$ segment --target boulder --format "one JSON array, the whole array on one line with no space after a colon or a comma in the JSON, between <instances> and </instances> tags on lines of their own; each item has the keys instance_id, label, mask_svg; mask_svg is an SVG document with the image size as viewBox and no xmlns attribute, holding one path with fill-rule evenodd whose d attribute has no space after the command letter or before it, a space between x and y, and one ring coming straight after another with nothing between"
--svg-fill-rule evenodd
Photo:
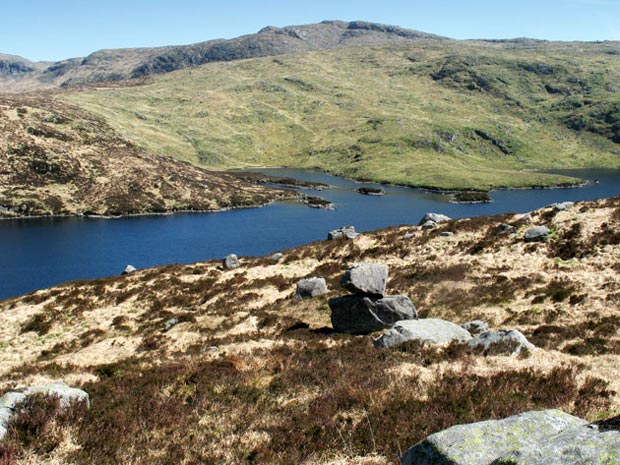
<instances>
[{"instance_id":1,"label":"boulder","mask_svg":"<svg viewBox=\"0 0 620 465\"><path fill-rule=\"evenodd\" d=\"M127 265L123 272L122 271L121 275L125 275L130 274L138 270L133 266L131 265Z\"/></svg>"},{"instance_id":2,"label":"boulder","mask_svg":"<svg viewBox=\"0 0 620 465\"><path fill-rule=\"evenodd\" d=\"M489 326L486 322L479 320L472 320L461 325L461 327L467 330L472 336L476 336L489 330Z\"/></svg>"},{"instance_id":3,"label":"boulder","mask_svg":"<svg viewBox=\"0 0 620 465\"><path fill-rule=\"evenodd\" d=\"M437 227L437 223L433 221L429 220L422 224L421 227L423 229L433 229Z\"/></svg>"},{"instance_id":4,"label":"boulder","mask_svg":"<svg viewBox=\"0 0 620 465\"><path fill-rule=\"evenodd\" d=\"M8 426L10 418L14 414L16 406L20 403L26 400L26 395L22 393L18 392L8 392L0 398L0 440L5 436L8 430Z\"/></svg>"},{"instance_id":5,"label":"boulder","mask_svg":"<svg viewBox=\"0 0 620 465\"><path fill-rule=\"evenodd\" d=\"M270 258L271 261L276 262L280 261L284 256L282 253L274 253Z\"/></svg>"},{"instance_id":6,"label":"boulder","mask_svg":"<svg viewBox=\"0 0 620 465\"><path fill-rule=\"evenodd\" d=\"M500 233L505 233L514 231L514 226L504 223L503 223L496 228L496 232L502 234Z\"/></svg>"},{"instance_id":7,"label":"boulder","mask_svg":"<svg viewBox=\"0 0 620 465\"><path fill-rule=\"evenodd\" d=\"M225 269L234 269L239 267L240 266L238 257L234 254L229 254L223 261L223 265Z\"/></svg>"},{"instance_id":8,"label":"boulder","mask_svg":"<svg viewBox=\"0 0 620 465\"><path fill-rule=\"evenodd\" d=\"M509 355L516 355L525 349L530 350L535 347L531 344L519 330L493 330L484 332L468 342L469 347L475 352L480 352L486 355L498 355L502 354Z\"/></svg>"},{"instance_id":9,"label":"boulder","mask_svg":"<svg viewBox=\"0 0 620 465\"><path fill-rule=\"evenodd\" d=\"M88 393L80 389L70 387L63 382L53 382L32 386L25 390L24 393L27 397L36 394L41 394L49 396L55 396L59 398L61 407L67 407L74 402L83 403L86 407L90 407L90 399Z\"/></svg>"},{"instance_id":10,"label":"boulder","mask_svg":"<svg viewBox=\"0 0 620 465\"><path fill-rule=\"evenodd\" d=\"M551 205L556 211L564 211L568 210L574 206L574 202L568 201L565 202L555 203Z\"/></svg>"},{"instance_id":11,"label":"boulder","mask_svg":"<svg viewBox=\"0 0 620 465\"><path fill-rule=\"evenodd\" d=\"M432 344L447 344L453 341L460 341L465 342L471 339L471 335L468 331L457 325L447 321L439 319L418 319L416 320L398 321L389 331L382 335L374 341L375 345L380 348L390 348L406 342L415 340Z\"/></svg>"},{"instance_id":12,"label":"boulder","mask_svg":"<svg viewBox=\"0 0 620 465\"><path fill-rule=\"evenodd\" d=\"M525 242L534 242L545 241L548 237L551 231L547 227L543 226L537 226L529 229L525 232L524 236Z\"/></svg>"},{"instance_id":13,"label":"boulder","mask_svg":"<svg viewBox=\"0 0 620 465\"><path fill-rule=\"evenodd\" d=\"M356 232L354 226L344 226L344 227L328 232L328 240L347 239L354 239L360 235Z\"/></svg>"},{"instance_id":14,"label":"boulder","mask_svg":"<svg viewBox=\"0 0 620 465\"><path fill-rule=\"evenodd\" d=\"M341 286L353 293L379 296L383 296L385 292L388 275L388 268L385 264L362 262L354 265L347 269L340 282Z\"/></svg>"},{"instance_id":15,"label":"boulder","mask_svg":"<svg viewBox=\"0 0 620 465\"><path fill-rule=\"evenodd\" d=\"M328 300L331 311L331 322L335 331L356 334L365 334L392 327L398 321L417 318L417 310L409 298L401 295L391 296L386 296L382 298L359 295L351 295Z\"/></svg>"},{"instance_id":16,"label":"boulder","mask_svg":"<svg viewBox=\"0 0 620 465\"><path fill-rule=\"evenodd\" d=\"M445 215L436 213L426 213L420 221L418 225L420 226L429 221L431 221L435 223L439 223L449 221L451 220L451 218Z\"/></svg>"},{"instance_id":17,"label":"boulder","mask_svg":"<svg viewBox=\"0 0 620 465\"><path fill-rule=\"evenodd\" d=\"M574 430L585 425L586 421L557 410L545 410L528 412L502 419L455 426L431 435L407 451L403 458L402 465L483 465L505 463L493 461L513 451L528 450L536 450L551 437L559 433ZM529 465L534 462L520 461L516 463ZM578 462L584 464L589 462Z\"/></svg>"},{"instance_id":18,"label":"boulder","mask_svg":"<svg viewBox=\"0 0 620 465\"><path fill-rule=\"evenodd\" d=\"M407 233L402 236L403 241L404 240L407 240L413 238L414 236L414 234L412 233Z\"/></svg>"},{"instance_id":19,"label":"boulder","mask_svg":"<svg viewBox=\"0 0 620 465\"><path fill-rule=\"evenodd\" d=\"M299 299L306 299L315 297L321 295L327 294L328 291L325 279L321 277L312 277L303 279L297 282L297 288L295 296Z\"/></svg>"},{"instance_id":20,"label":"boulder","mask_svg":"<svg viewBox=\"0 0 620 465\"><path fill-rule=\"evenodd\" d=\"M162 333L165 333L169 331L181 322L178 318L171 318L165 322L164 328L162 329Z\"/></svg>"},{"instance_id":21,"label":"boulder","mask_svg":"<svg viewBox=\"0 0 620 465\"><path fill-rule=\"evenodd\" d=\"M606 465L620 463L620 432L617 427L613 429L608 429L597 424L591 424L585 426L569 429L540 441L535 447L522 447L505 454L491 463L494 465L571 465L594 464Z\"/></svg>"},{"instance_id":22,"label":"boulder","mask_svg":"<svg viewBox=\"0 0 620 465\"><path fill-rule=\"evenodd\" d=\"M454 233L450 231L442 231L440 234L441 237L450 237L454 236Z\"/></svg>"}]
</instances>

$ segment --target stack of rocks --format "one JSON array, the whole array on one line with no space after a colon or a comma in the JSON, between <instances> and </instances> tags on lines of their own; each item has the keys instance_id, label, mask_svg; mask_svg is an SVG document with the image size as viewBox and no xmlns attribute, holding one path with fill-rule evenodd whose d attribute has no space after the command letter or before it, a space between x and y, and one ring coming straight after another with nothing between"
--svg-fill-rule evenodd
<instances>
[{"instance_id":1,"label":"stack of rocks","mask_svg":"<svg viewBox=\"0 0 620 465\"><path fill-rule=\"evenodd\" d=\"M328 303L331 310L331 317L332 325L335 331L356 334L365 334L390 328L398 321L418 318L416 308L408 297L401 295L389 296L385 295L388 273L388 267L380 263L359 263L349 268L342 277L340 285L352 293L351 295L330 299Z\"/></svg>"}]
</instances>

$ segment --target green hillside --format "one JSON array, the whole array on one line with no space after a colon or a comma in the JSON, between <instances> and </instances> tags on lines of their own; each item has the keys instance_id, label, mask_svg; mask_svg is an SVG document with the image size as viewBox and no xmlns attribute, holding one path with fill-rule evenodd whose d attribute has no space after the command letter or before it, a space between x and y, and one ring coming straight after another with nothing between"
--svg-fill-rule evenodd
<instances>
[{"instance_id":1,"label":"green hillside","mask_svg":"<svg viewBox=\"0 0 620 465\"><path fill-rule=\"evenodd\" d=\"M447 188L487 188L561 184L572 180L530 171L541 169L591 167L620 167L620 49L616 43L554 43L520 40L495 42L421 41L413 45L359 47L212 64L171 73L149 80L143 85L90 88L69 93L62 97L100 116L123 135L147 150L218 169L244 167L252 165L318 167L343 176L408 185Z\"/></svg>"}]
</instances>

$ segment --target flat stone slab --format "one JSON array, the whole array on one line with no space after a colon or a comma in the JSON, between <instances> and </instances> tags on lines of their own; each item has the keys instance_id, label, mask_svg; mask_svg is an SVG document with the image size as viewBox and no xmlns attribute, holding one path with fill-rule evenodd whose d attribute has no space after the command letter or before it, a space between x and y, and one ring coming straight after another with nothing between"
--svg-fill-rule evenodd
<instances>
[{"instance_id":1,"label":"flat stone slab","mask_svg":"<svg viewBox=\"0 0 620 465\"><path fill-rule=\"evenodd\" d=\"M417 310L409 298L401 295L393 296L386 296L381 298L358 295L351 295L328 300L331 311L331 320L333 328L338 332L357 334L366 334L390 328L398 321L411 319L417 317Z\"/></svg>"},{"instance_id":2,"label":"flat stone slab","mask_svg":"<svg viewBox=\"0 0 620 465\"><path fill-rule=\"evenodd\" d=\"M501 457L514 451L533 450L540 448L549 438L565 431L574 430L587 424L584 420L557 410L547 410L528 412L503 419L455 426L431 435L407 451L403 458L402 465L471 465L508 464L531 465L538 462L521 461L513 462L493 462ZM592 462L577 462L583 464ZM539 462L548 464L552 462Z\"/></svg>"},{"instance_id":3,"label":"flat stone slab","mask_svg":"<svg viewBox=\"0 0 620 465\"><path fill-rule=\"evenodd\" d=\"M360 294L368 294L382 297L385 293L388 275L388 269L387 265L380 263L374 263L362 262L354 265L347 269L342 278L340 284L342 287L353 293Z\"/></svg>"},{"instance_id":4,"label":"flat stone slab","mask_svg":"<svg viewBox=\"0 0 620 465\"><path fill-rule=\"evenodd\" d=\"M463 328L451 322L439 319L428 319L423 319L400 321L395 324L394 327L374 341L376 346L382 348L388 348L396 346L405 342L415 340L432 344L447 344L453 341L458 341L465 342L470 340L471 336L469 332Z\"/></svg>"}]
</instances>

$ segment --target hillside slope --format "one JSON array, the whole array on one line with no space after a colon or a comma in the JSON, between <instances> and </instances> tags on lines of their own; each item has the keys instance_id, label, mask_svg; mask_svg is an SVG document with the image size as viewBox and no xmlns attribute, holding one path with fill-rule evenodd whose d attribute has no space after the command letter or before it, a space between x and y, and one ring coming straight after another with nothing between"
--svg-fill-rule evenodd
<instances>
[{"instance_id":1,"label":"hillside slope","mask_svg":"<svg viewBox=\"0 0 620 465\"><path fill-rule=\"evenodd\" d=\"M502 417L532 409L557 408L593 420L617 414L620 408L618 365L620 361L620 198L579 204L564 212L549 207L532 213L532 224L549 226L553 233L547 243L525 243L522 234L530 225L512 214L446 222L434 231L408 225L365 234L352 241L324 241L285 251L281 263L265 258L242 258L238 270L222 270L219 261L142 270L127 276L70 283L0 303L0 392L58 378L89 391L93 402L89 412L58 417L56 422L45 423L45 411L16 423L0 447L0 456L16 463L63 464L202 464L398 464L403 451L427 435L455 424ZM345 268L360 260L389 264L388 293L410 295L422 317L444 318L459 324L481 318L493 328L519 328L537 348L520 357L472 354L457 344L442 349L411 344L388 350L373 348L372 337L333 333L326 299L346 293L337 285ZM325 276L330 291L327 295L308 300L293 298L296 281L309 276ZM514 225L515 236L496 230L502 222ZM443 230L455 235L442 238Z\"/></svg>"},{"instance_id":2,"label":"hillside slope","mask_svg":"<svg viewBox=\"0 0 620 465\"><path fill-rule=\"evenodd\" d=\"M83 214L120 215L144 213L160 213L178 210L212 210L261 205L292 194L251 184L232 176L207 171L189 164L154 155L140 149L123 139L103 121L77 108L44 96L32 97L21 96L13 98L0 98L0 217L43 215L68 215Z\"/></svg>"},{"instance_id":3,"label":"hillside slope","mask_svg":"<svg viewBox=\"0 0 620 465\"><path fill-rule=\"evenodd\" d=\"M226 63L214 63L161 76L140 86L98 88L67 94L65 98L103 117L124 136L149 150L203 165L224 168L252 165L320 167L336 174L382 182L453 189L515 187L561 184L572 180L530 172L534 169L594 167L620 167L620 68L614 44L571 44L524 41L484 42L422 41L409 45L348 48Z\"/></svg>"},{"instance_id":4,"label":"hillside slope","mask_svg":"<svg viewBox=\"0 0 620 465\"><path fill-rule=\"evenodd\" d=\"M283 27L267 27L256 33L228 40L219 39L190 45L145 48L100 50L84 58L73 58L50 64L33 64L18 57L0 57L0 92L19 92L60 87L69 87L86 83L132 79L164 73L179 69L197 66L206 63L294 53L315 50L323 50L350 45L396 44L416 41L421 39L444 40L442 37L392 26L360 21L351 22L325 21L317 24Z\"/></svg>"}]
</instances>

